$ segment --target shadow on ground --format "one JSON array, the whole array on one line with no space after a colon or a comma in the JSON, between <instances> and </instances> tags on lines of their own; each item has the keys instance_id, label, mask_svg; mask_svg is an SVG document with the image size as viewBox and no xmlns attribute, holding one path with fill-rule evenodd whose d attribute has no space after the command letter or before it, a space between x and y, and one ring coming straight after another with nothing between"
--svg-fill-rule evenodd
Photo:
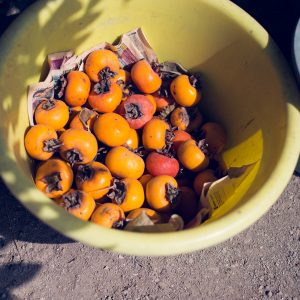
<instances>
[{"instance_id":1,"label":"shadow on ground","mask_svg":"<svg viewBox=\"0 0 300 300\"><path fill-rule=\"evenodd\" d=\"M13 240L19 240L34 243L48 243L52 244L73 242L72 240L58 233L40 221L35 217L16 200L1 180L0 183L0 207L3 207L0 211L0 249Z\"/></svg>"},{"instance_id":2,"label":"shadow on ground","mask_svg":"<svg viewBox=\"0 0 300 300\"><path fill-rule=\"evenodd\" d=\"M10 263L0 266L0 299L16 299L12 294L11 290L17 288L26 282L32 280L33 277L36 276L41 267L39 264L31 264L25 263L19 262L21 263Z\"/></svg>"}]
</instances>

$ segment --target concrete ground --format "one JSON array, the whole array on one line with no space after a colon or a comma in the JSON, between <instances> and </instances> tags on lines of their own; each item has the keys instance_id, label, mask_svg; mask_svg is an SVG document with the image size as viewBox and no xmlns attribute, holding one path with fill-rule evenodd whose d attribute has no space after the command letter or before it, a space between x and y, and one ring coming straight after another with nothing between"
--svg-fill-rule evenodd
<instances>
[{"instance_id":1,"label":"concrete ground","mask_svg":"<svg viewBox=\"0 0 300 300\"><path fill-rule=\"evenodd\" d=\"M42 223L24 209L10 193L2 182L0 182L0 299L262 299L266 298L279 299L300 299L300 178L294 175L280 198L267 214L245 232L218 246L191 254L164 258L139 257L120 255L92 248L65 238ZM257 18L271 33L290 61L290 46L293 28L300 13L299 0L282 1L254 0L235 1ZM0 34L11 20L32 1L0 1Z\"/></svg>"}]
</instances>

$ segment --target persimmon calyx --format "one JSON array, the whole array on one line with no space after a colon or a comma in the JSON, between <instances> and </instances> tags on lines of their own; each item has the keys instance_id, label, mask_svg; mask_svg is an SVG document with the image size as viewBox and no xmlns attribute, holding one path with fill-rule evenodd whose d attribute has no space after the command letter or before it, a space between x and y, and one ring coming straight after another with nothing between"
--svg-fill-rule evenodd
<instances>
[{"instance_id":1,"label":"persimmon calyx","mask_svg":"<svg viewBox=\"0 0 300 300\"><path fill-rule=\"evenodd\" d=\"M121 180L115 179L113 180L113 184L110 191L107 195L107 197L117 204L120 205L122 204L125 198L127 189L126 190L126 186Z\"/></svg>"},{"instance_id":2,"label":"persimmon calyx","mask_svg":"<svg viewBox=\"0 0 300 300\"><path fill-rule=\"evenodd\" d=\"M47 176L43 177L41 181L45 183L46 185L46 193L51 193L54 191L61 191L62 189L61 183L62 179L60 173L61 172L55 172Z\"/></svg>"},{"instance_id":3,"label":"persimmon calyx","mask_svg":"<svg viewBox=\"0 0 300 300\"><path fill-rule=\"evenodd\" d=\"M83 161L83 158L81 152L76 149L71 149L67 151L66 150L65 156L67 161L72 165L76 164L74 163L79 163Z\"/></svg>"},{"instance_id":4,"label":"persimmon calyx","mask_svg":"<svg viewBox=\"0 0 300 300\"><path fill-rule=\"evenodd\" d=\"M61 143L58 139L54 139L54 138L52 139L46 140L42 143L44 144L43 151L48 152L54 152L62 146L62 141Z\"/></svg>"},{"instance_id":5,"label":"persimmon calyx","mask_svg":"<svg viewBox=\"0 0 300 300\"><path fill-rule=\"evenodd\" d=\"M180 198L180 191L175 187L171 184L169 183L167 183L165 184L166 198L170 203L173 208L177 206L175 205L178 205Z\"/></svg>"},{"instance_id":6,"label":"persimmon calyx","mask_svg":"<svg viewBox=\"0 0 300 300\"><path fill-rule=\"evenodd\" d=\"M101 70L98 74L98 76L101 82L102 81L104 80L109 81L109 79L114 78L117 74L117 73L112 71L109 67L105 67L105 68Z\"/></svg>"},{"instance_id":7,"label":"persimmon calyx","mask_svg":"<svg viewBox=\"0 0 300 300\"><path fill-rule=\"evenodd\" d=\"M80 165L79 167L78 165L77 177L81 182L88 181L86 180L91 180L91 179L94 175L94 171L92 167L88 165Z\"/></svg>"},{"instance_id":8,"label":"persimmon calyx","mask_svg":"<svg viewBox=\"0 0 300 300\"><path fill-rule=\"evenodd\" d=\"M66 209L78 208L81 206L82 200L82 194L78 191L72 191L62 196L64 203Z\"/></svg>"},{"instance_id":9,"label":"persimmon calyx","mask_svg":"<svg viewBox=\"0 0 300 300\"><path fill-rule=\"evenodd\" d=\"M55 100L51 99L49 99L44 103L42 105L42 109L46 110L47 111L48 111L54 108L55 106Z\"/></svg>"},{"instance_id":10,"label":"persimmon calyx","mask_svg":"<svg viewBox=\"0 0 300 300\"><path fill-rule=\"evenodd\" d=\"M125 118L128 119L138 119L142 117L144 115L140 108L141 107L137 104L131 103L126 103L125 105L124 103L125 113Z\"/></svg>"}]
</instances>

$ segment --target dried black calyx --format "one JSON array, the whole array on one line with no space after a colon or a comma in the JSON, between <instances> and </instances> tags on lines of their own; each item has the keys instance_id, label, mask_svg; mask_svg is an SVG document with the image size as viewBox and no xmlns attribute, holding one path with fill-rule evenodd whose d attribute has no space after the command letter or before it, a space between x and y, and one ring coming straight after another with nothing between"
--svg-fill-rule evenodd
<instances>
[{"instance_id":1,"label":"dried black calyx","mask_svg":"<svg viewBox=\"0 0 300 300\"><path fill-rule=\"evenodd\" d=\"M66 209L78 208L81 206L82 198L82 193L79 191L72 191L64 195L63 196L64 205Z\"/></svg>"},{"instance_id":2,"label":"dried black calyx","mask_svg":"<svg viewBox=\"0 0 300 300\"><path fill-rule=\"evenodd\" d=\"M76 177L82 182L89 180L91 180L94 175L94 171L92 167L88 165L80 165L78 168L77 175Z\"/></svg>"},{"instance_id":3,"label":"dried black calyx","mask_svg":"<svg viewBox=\"0 0 300 300\"><path fill-rule=\"evenodd\" d=\"M62 189L61 183L62 179L60 173L61 172L55 172L51 174L42 178L42 182L43 182L47 185L46 189L46 193L50 193L54 191L61 191Z\"/></svg>"},{"instance_id":4,"label":"dried black calyx","mask_svg":"<svg viewBox=\"0 0 300 300\"><path fill-rule=\"evenodd\" d=\"M126 194L126 186L121 180L115 179L114 179L112 188L111 189L107 196L109 198L115 203L119 205L121 205L123 202L125 198Z\"/></svg>"},{"instance_id":5,"label":"dried black calyx","mask_svg":"<svg viewBox=\"0 0 300 300\"><path fill-rule=\"evenodd\" d=\"M180 200L180 191L175 187L171 184L167 183L165 185L166 198L171 204L171 205L173 208L177 206Z\"/></svg>"},{"instance_id":6,"label":"dried black calyx","mask_svg":"<svg viewBox=\"0 0 300 300\"><path fill-rule=\"evenodd\" d=\"M48 152L54 152L61 147L62 143L63 142L61 142L57 139L53 139L55 138L47 140L46 140L42 143L44 144L43 148L43 151Z\"/></svg>"},{"instance_id":7,"label":"dried black calyx","mask_svg":"<svg viewBox=\"0 0 300 300\"><path fill-rule=\"evenodd\" d=\"M81 153L76 149L71 149L67 151L66 150L65 156L67 161L72 165L76 164L74 163L79 163L83 161L83 158Z\"/></svg>"},{"instance_id":8,"label":"dried black calyx","mask_svg":"<svg viewBox=\"0 0 300 300\"><path fill-rule=\"evenodd\" d=\"M99 80L102 81L109 81L109 79L114 78L117 74L116 72L112 71L109 67L105 67L105 68L101 70L98 74Z\"/></svg>"},{"instance_id":9,"label":"dried black calyx","mask_svg":"<svg viewBox=\"0 0 300 300\"><path fill-rule=\"evenodd\" d=\"M110 91L111 83L109 80L101 80L101 81L95 84L93 89L96 94L101 94L108 93Z\"/></svg>"},{"instance_id":10,"label":"dried black calyx","mask_svg":"<svg viewBox=\"0 0 300 300\"><path fill-rule=\"evenodd\" d=\"M125 104L124 103L125 113L125 118L128 119L138 119L142 117L144 115L140 108L141 107L137 104L131 103L127 104L129 103Z\"/></svg>"},{"instance_id":11,"label":"dried black calyx","mask_svg":"<svg viewBox=\"0 0 300 300\"><path fill-rule=\"evenodd\" d=\"M61 75L59 79L57 81L54 87L54 97L57 99L62 99L64 95L67 84L66 74L62 75Z\"/></svg>"},{"instance_id":12,"label":"dried black calyx","mask_svg":"<svg viewBox=\"0 0 300 300\"><path fill-rule=\"evenodd\" d=\"M47 111L48 111L54 108L56 104L56 101L52 99L50 99L46 101L42 104L42 109L46 110Z\"/></svg>"}]
</instances>

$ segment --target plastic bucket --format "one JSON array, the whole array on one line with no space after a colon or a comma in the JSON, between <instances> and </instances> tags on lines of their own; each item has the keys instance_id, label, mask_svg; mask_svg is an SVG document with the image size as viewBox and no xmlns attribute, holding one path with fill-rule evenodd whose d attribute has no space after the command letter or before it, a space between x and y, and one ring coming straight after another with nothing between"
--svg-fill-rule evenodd
<instances>
[{"instance_id":1,"label":"plastic bucket","mask_svg":"<svg viewBox=\"0 0 300 300\"><path fill-rule=\"evenodd\" d=\"M1 123L0 128L1 174L6 184L19 201L41 220L65 235L83 243L109 250L138 255L167 255L187 252L215 245L237 234L261 217L277 199L290 179L298 158L300 146L299 112L296 103L299 97L294 81L281 55L265 30L247 14L229 1L221 0L143 0L112 0L72 1L55 0L46 2L39 1L20 16L1 38L0 57ZM117 36L136 27L142 27L150 42L159 56L160 61L175 60L190 69L202 72L204 89L203 106L211 117L225 126L229 139L224 158L227 166L238 166L255 163L255 166L244 180L238 184L230 200L217 210L210 221L194 229L173 233L145 234L106 229L91 223L80 221L57 206L35 188L23 143L24 132L28 126L27 109L27 86L39 80L46 54L74 48L77 54L102 41L114 41Z\"/></svg>"}]
</instances>

